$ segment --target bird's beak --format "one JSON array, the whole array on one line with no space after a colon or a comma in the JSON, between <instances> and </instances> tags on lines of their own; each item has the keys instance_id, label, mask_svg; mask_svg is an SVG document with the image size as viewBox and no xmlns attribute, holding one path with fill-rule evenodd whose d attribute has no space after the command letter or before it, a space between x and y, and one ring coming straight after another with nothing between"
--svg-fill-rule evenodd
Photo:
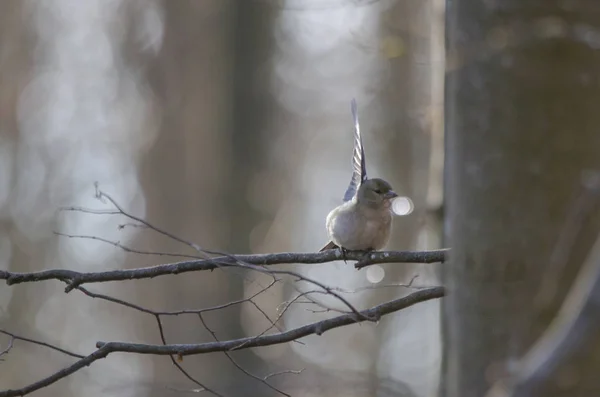
<instances>
[{"instance_id":1,"label":"bird's beak","mask_svg":"<svg viewBox=\"0 0 600 397\"><path fill-rule=\"evenodd\" d=\"M391 190L390 191L384 194L384 198L387 199L391 200L392 199L398 197L398 194Z\"/></svg>"}]
</instances>

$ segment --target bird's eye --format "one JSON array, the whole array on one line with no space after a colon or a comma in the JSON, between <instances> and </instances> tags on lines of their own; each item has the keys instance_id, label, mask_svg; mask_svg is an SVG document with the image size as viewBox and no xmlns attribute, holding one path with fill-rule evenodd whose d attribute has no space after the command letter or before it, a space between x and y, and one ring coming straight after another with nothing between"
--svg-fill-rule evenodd
<instances>
[{"instance_id":1,"label":"bird's eye","mask_svg":"<svg viewBox=\"0 0 600 397\"><path fill-rule=\"evenodd\" d=\"M375 193L380 194L382 194L382 191L380 189L376 189L375 191L374 189Z\"/></svg>"}]
</instances>

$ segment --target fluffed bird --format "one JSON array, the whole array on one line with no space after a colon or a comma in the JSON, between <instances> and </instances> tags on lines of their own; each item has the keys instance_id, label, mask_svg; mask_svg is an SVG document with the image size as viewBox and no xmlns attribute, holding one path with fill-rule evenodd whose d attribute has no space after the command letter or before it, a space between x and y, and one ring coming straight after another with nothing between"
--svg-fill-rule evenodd
<instances>
[{"instance_id":1,"label":"fluffed bird","mask_svg":"<svg viewBox=\"0 0 600 397\"><path fill-rule=\"evenodd\" d=\"M369 179L366 172L365 157L360 130L356 100L352 98L351 106L354 128L353 170L350 183L344 195L342 204L331 211L326 218L326 227L328 235L331 241L319 251L340 247L343 250L360 251L370 251L382 249L387 243L391 234L392 220L391 203L398 196L392 189L391 185L383 179L375 178Z\"/></svg>"}]
</instances>

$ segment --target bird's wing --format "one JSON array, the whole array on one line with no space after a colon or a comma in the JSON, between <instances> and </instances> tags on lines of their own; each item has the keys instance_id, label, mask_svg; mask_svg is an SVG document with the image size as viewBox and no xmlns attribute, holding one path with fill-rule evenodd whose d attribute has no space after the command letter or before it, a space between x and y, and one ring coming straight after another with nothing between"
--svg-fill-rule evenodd
<instances>
[{"instance_id":1,"label":"bird's wing","mask_svg":"<svg viewBox=\"0 0 600 397\"><path fill-rule=\"evenodd\" d=\"M351 200L356 194L360 186L367 178L364 150L361 137L356 100L352 98L351 105L351 110L354 126L354 144L352 166L353 164L353 171L350 183L344 195L343 201L346 202Z\"/></svg>"}]
</instances>

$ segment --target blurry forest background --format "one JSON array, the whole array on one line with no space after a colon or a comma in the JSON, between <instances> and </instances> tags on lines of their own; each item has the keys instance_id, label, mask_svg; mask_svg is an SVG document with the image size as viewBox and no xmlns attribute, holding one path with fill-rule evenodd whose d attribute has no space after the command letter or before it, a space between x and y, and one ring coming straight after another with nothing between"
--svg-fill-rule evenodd
<instances>
[{"instance_id":1,"label":"blurry forest background","mask_svg":"<svg viewBox=\"0 0 600 397\"><path fill-rule=\"evenodd\" d=\"M441 228L435 213L426 211L441 204L443 56L443 0L414 1L110 0L4 0L0 6L0 267L14 271L66 268L92 271L143 266L164 262L164 258L134 255L97 241L67 239L53 235L53 231L99 236L145 250L188 252L185 248L140 228L117 229L123 218L56 211L63 204L108 209L94 198L94 181L129 211L206 248L235 253L301 251L315 252L327 242L324 223L328 211L339 204L351 174L352 132L349 102L354 96L358 101L370 175L388 179L400 194L410 197L416 206L412 215L398 218L390 249L439 248ZM306 367L301 375L286 374L272 379L280 388L296 396L435 395L441 366L439 302L431 301L386 318L377 326L357 326L306 339L306 345L291 344L234 353L240 364L257 375ZM59 282L0 288L0 328L88 353L98 339L161 343L153 317L75 293L65 294ZM49 396L177 396L197 386L185 379L165 357L115 355L37 393ZM217 271L122 284L95 285L90 288L157 309L201 308L240 299L255 292L263 280L253 275ZM264 396L276 393L240 372L221 353L185 358L184 365L196 378L227 396ZM0 389L20 387L50 374L73 360L37 346L18 343L5 362L0 362ZM241 305L204 316L221 339L259 334L268 323L251 305ZM352 288L371 285L364 274L342 263L296 267L301 272L333 286ZM171 344L212 340L195 316L178 316L165 321L166 338ZM417 273L419 285L439 285L433 265L388 266L382 284L407 282ZM383 288L349 295L356 306L365 307L411 292L403 288ZM274 317L278 306L296 291L282 284L260 298L260 306ZM330 313L312 313L298 304L284 318L286 328L328 317Z\"/></svg>"},{"instance_id":2,"label":"blurry forest background","mask_svg":"<svg viewBox=\"0 0 600 397\"><path fill-rule=\"evenodd\" d=\"M480 397L496 382L519 369L519 360L551 323L583 263L600 263L590 252L600 229L597 181L600 168L600 5L588 0L120 0L2 0L0 11L0 268L23 272L60 267L84 271L145 266L164 262L160 257L133 255L101 242L57 237L52 231L99 236L149 251L186 251L180 245L138 227L119 230L117 217L56 212L63 204L103 208L94 197L95 180L129 211L206 248L236 253L316 251L326 242L324 218L339 203L350 176L351 137L350 98L358 100L369 175L387 178L400 194L412 198L414 212L397 219L389 250L416 250L452 247L450 261L441 265L389 265L358 272L348 263L288 267L329 285L350 288L406 282L417 274L417 285L446 285L449 295L441 301L426 302L386 317L379 323L347 327L285 345L234 352L245 369L262 376L281 370L307 368L300 375L282 374L272 381L293 396L415 396ZM152 317L76 293L64 294L62 282L0 285L0 328L87 354L98 340L161 343ZM48 396L180 396L196 388L163 357L115 354L37 393ZM254 293L266 280L240 271L213 271L142 281L93 285L91 289L157 309L201 308L241 299ZM600 396L600 336L596 311L586 311L591 324L559 365L548 367L534 396ZM276 393L241 372L220 353L187 357L182 364L196 377L225 396L268 396ZM56 352L20 342L0 363L0 389L21 387L53 372L73 361ZM251 305L239 305L204 316L221 339L258 334L268 324ZM194 317L177 316L164 323L169 343L211 341L211 336ZM365 307L409 293L406 288L379 288L348 295L355 305ZM258 300L263 310L275 316L279 305L295 293L293 284L278 284ZM283 317L286 329L329 316L296 305Z\"/></svg>"}]
</instances>

